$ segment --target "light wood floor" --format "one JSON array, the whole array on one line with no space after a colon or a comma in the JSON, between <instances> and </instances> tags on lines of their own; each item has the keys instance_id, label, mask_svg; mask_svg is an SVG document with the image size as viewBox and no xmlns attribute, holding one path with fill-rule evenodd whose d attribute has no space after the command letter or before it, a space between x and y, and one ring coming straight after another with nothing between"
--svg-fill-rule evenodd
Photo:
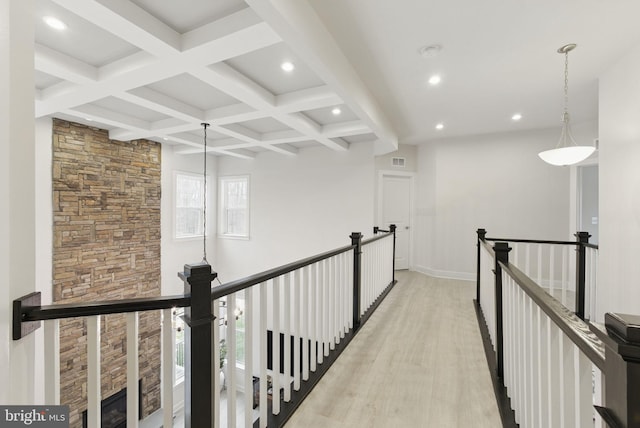
<instances>
[{"instance_id":1,"label":"light wood floor","mask_svg":"<svg viewBox=\"0 0 640 428\"><path fill-rule=\"evenodd\" d=\"M465 427L484 428L498 428L502 426L494 396L474 309L475 283L431 278L415 272L402 271L395 274L399 282L373 315L286 425L287 428L362 428L366 427L395 428L431 427L438 428Z\"/></svg>"}]
</instances>

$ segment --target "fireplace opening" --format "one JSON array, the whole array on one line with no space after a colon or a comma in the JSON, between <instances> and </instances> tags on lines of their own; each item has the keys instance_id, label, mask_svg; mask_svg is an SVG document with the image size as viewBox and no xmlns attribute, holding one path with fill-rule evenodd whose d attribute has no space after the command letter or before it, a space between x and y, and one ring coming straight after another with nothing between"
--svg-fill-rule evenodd
<instances>
[{"instance_id":1,"label":"fireplace opening","mask_svg":"<svg viewBox=\"0 0 640 428\"><path fill-rule=\"evenodd\" d=\"M123 389L109 397L102 400L101 405L101 428L126 428L127 410L127 388L123 388ZM142 381L139 379L138 392L138 399L139 419L142 420ZM82 414L82 424L83 428L88 428L87 417L87 409Z\"/></svg>"}]
</instances>

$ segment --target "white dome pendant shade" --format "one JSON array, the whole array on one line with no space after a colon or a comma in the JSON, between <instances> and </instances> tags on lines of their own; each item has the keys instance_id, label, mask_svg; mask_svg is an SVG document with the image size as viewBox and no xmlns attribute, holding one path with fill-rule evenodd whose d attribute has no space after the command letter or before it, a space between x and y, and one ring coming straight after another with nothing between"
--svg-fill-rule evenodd
<instances>
[{"instance_id":1,"label":"white dome pendant shade","mask_svg":"<svg viewBox=\"0 0 640 428\"><path fill-rule=\"evenodd\" d=\"M538 156L547 163L557 166L566 166L578 163L588 158L595 150L595 146L581 146L577 145L571 133L569 125L569 115L566 111L563 115L563 124L560 139L556 148L538 153Z\"/></svg>"},{"instance_id":2,"label":"white dome pendant shade","mask_svg":"<svg viewBox=\"0 0 640 428\"><path fill-rule=\"evenodd\" d=\"M542 160L552 165L559 166L566 166L578 163L588 158L595 150L595 146L581 146L577 145L571 133L569 121L570 121L568 110L568 53L577 46L574 44L568 44L558 49L557 52L565 55L564 86L564 112L562 116L562 120L563 124L560 138L556 148L538 153L538 155Z\"/></svg>"}]
</instances>

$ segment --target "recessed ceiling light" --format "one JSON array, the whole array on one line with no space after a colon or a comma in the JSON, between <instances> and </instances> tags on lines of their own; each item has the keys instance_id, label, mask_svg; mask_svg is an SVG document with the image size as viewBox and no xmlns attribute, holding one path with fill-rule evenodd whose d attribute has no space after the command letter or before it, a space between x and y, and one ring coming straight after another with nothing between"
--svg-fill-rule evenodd
<instances>
[{"instance_id":1,"label":"recessed ceiling light","mask_svg":"<svg viewBox=\"0 0 640 428\"><path fill-rule=\"evenodd\" d=\"M518 113L515 114L510 118L514 121L518 121L522 119L522 114Z\"/></svg>"},{"instance_id":2,"label":"recessed ceiling light","mask_svg":"<svg viewBox=\"0 0 640 428\"><path fill-rule=\"evenodd\" d=\"M338 107L334 107L336 108L333 108L331 112L332 112L332 114L336 116L341 114L341 109Z\"/></svg>"},{"instance_id":3,"label":"recessed ceiling light","mask_svg":"<svg viewBox=\"0 0 640 428\"><path fill-rule=\"evenodd\" d=\"M66 24L60 20L54 17L50 16L45 16L44 18L43 16L43 21L49 26L57 30L63 30L67 28Z\"/></svg>"},{"instance_id":4,"label":"recessed ceiling light","mask_svg":"<svg viewBox=\"0 0 640 428\"><path fill-rule=\"evenodd\" d=\"M91 122L93 121L93 119L88 117L85 117L85 120Z\"/></svg>"},{"instance_id":5,"label":"recessed ceiling light","mask_svg":"<svg viewBox=\"0 0 640 428\"><path fill-rule=\"evenodd\" d=\"M429 84L434 86L439 84L441 81L441 76L439 75L433 75L428 79Z\"/></svg>"},{"instance_id":6,"label":"recessed ceiling light","mask_svg":"<svg viewBox=\"0 0 640 428\"><path fill-rule=\"evenodd\" d=\"M286 61L288 62L283 62L281 65L282 70L286 71L284 72L289 72L293 71L295 67L293 63Z\"/></svg>"},{"instance_id":7,"label":"recessed ceiling light","mask_svg":"<svg viewBox=\"0 0 640 428\"><path fill-rule=\"evenodd\" d=\"M170 139L167 137L163 137L164 142L165 141L168 141Z\"/></svg>"},{"instance_id":8,"label":"recessed ceiling light","mask_svg":"<svg viewBox=\"0 0 640 428\"><path fill-rule=\"evenodd\" d=\"M438 130L442 130L444 128L444 124L442 123L438 123L437 125L436 123L435 129Z\"/></svg>"}]
</instances>

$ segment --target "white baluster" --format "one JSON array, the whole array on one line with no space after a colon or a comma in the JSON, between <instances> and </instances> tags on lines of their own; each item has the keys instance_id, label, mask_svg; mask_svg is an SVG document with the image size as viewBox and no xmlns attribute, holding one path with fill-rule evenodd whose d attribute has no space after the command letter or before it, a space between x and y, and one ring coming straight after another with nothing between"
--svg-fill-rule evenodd
<instances>
[{"instance_id":1,"label":"white baluster","mask_svg":"<svg viewBox=\"0 0 640 428\"><path fill-rule=\"evenodd\" d=\"M220 426L221 415L220 400L220 392L222 388L220 381L219 369L220 365L220 342L221 338L220 329L225 327L221 326L220 311L221 300L214 300L212 303L212 313L214 318L213 333L213 338L211 346L211 350L213 358L213 369L211 374L212 378L212 392L214 411L214 428L219 428Z\"/></svg>"},{"instance_id":2,"label":"white baluster","mask_svg":"<svg viewBox=\"0 0 640 428\"><path fill-rule=\"evenodd\" d=\"M253 399L253 357L254 353L253 338L253 297L254 287L251 287L244 290L245 308L244 312L245 322L245 379L244 383L245 387L245 428L249 428L253 426L253 411L252 407Z\"/></svg>"},{"instance_id":3,"label":"white baluster","mask_svg":"<svg viewBox=\"0 0 640 428\"><path fill-rule=\"evenodd\" d=\"M557 326L549 319L549 380L550 388L548 392L548 400L547 404L549 411L550 422L549 427L560 427L562 419L562 403L563 397L561 389L561 380L563 375L562 358L562 348L561 343L563 334Z\"/></svg>"},{"instance_id":4,"label":"white baluster","mask_svg":"<svg viewBox=\"0 0 640 428\"><path fill-rule=\"evenodd\" d=\"M328 270L329 278L328 282L329 292L329 331L328 329L329 346L331 350L335 350L336 338L336 319L338 303L336 299L335 290L336 282L335 273L335 257L333 257L328 260Z\"/></svg>"},{"instance_id":5,"label":"white baluster","mask_svg":"<svg viewBox=\"0 0 640 428\"><path fill-rule=\"evenodd\" d=\"M586 427L593 426L593 412L592 371L593 365L587 356L584 354L574 345L573 347L575 355L574 363L575 369L575 386L574 384L576 402L575 404L576 412L575 419L577 427Z\"/></svg>"},{"instance_id":6,"label":"white baluster","mask_svg":"<svg viewBox=\"0 0 640 428\"><path fill-rule=\"evenodd\" d=\"M280 368L281 364L280 341L280 291L281 277L273 279L272 289L273 291L273 298L272 305L273 309L272 314L272 324L273 328L272 333L272 412L275 416L280 413Z\"/></svg>"},{"instance_id":7,"label":"white baluster","mask_svg":"<svg viewBox=\"0 0 640 428\"><path fill-rule=\"evenodd\" d=\"M529 298L531 306L531 322L532 320L530 331L531 335L530 346L531 389L531 422L533 427L541 426L541 422L540 413L541 409L540 400L540 371L538 355L539 355L539 341L541 324L540 321L540 308Z\"/></svg>"},{"instance_id":8,"label":"white baluster","mask_svg":"<svg viewBox=\"0 0 640 428\"><path fill-rule=\"evenodd\" d=\"M174 399L173 392L175 381L175 364L176 360L175 351L175 329L173 323L173 309L170 308L162 310L162 395L163 419L163 426L169 427L173 427L173 415Z\"/></svg>"},{"instance_id":9,"label":"white baluster","mask_svg":"<svg viewBox=\"0 0 640 428\"><path fill-rule=\"evenodd\" d=\"M537 399L539 405L537 419L540 427L545 426L550 427L548 395L552 384L549 378L549 324L550 320L543 311L538 308L539 325L537 341L538 347L536 355L538 366L538 395Z\"/></svg>"},{"instance_id":10,"label":"white baluster","mask_svg":"<svg viewBox=\"0 0 640 428\"><path fill-rule=\"evenodd\" d=\"M329 287L328 260L322 260L320 267L320 291L321 309L320 313L321 317L321 325L322 327L321 334L323 345L323 356L326 357L329 355L329 340L330 316Z\"/></svg>"},{"instance_id":11,"label":"white baluster","mask_svg":"<svg viewBox=\"0 0 640 428\"><path fill-rule=\"evenodd\" d=\"M227 324L226 327L227 363L226 361L227 366L225 382L227 387L227 426L231 428L236 428L236 395L237 391L236 372L236 353L237 349L236 338L236 294L234 293L227 296L226 317ZM213 371L219 376L219 368ZM221 366L213 366L217 368Z\"/></svg>"},{"instance_id":12,"label":"white baluster","mask_svg":"<svg viewBox=\"0 0 640 428\"><path fill-rule=\"evenodd\" d=\"M260 381L259 385L260 393L260 399L259 403L260 411L260 420L259 424L261 428L266 428L268 423L267 394L267 313L268 309L267 300L267 282L260 283L260 325L259 329L260 341Z\"/></svg>"},{"instance_id":13,"label":"white baluster","mask_svg":"<svg viewBox=\"0 0 640 428\"><path fill-rule=\"evenodd\" d=\"M91 316L87 318L87 399L88 403L87 412L87 420L88 428L101 428L101 388L100 343L100 332L101 318L98 314L97 316Z\"/></svg>"},{"instance_id":14,"label":"white baluster","mask_svg":"<svg viewBox=\"0 0 640 428\"><path fill-rule=\"evenodd\" d=\"M575 377L575 369L574 346L570 339L565 335L561 333L562 363L562 375L560 379L561 383L562 407L562 427L577 427L576 422L576 392L574 389L576 380Z\"/></svg>"},{"instance_id":15,"label":"white baluster","mask_svg":"<svg viewBox=\"0 0 640 428\"><path fill-rule=\"evenodd\" d=\"M563 258L562 265L562 292L561 301L563 305L567 306L567 293L569 277L569 263L568 259L569 255L569 250L568 246L564 246L563 249L562 260Z\"/></svg>"},{"instance_id":16,"label":"white baluster","mask_svg":"<svg viewBox=\"0 0 640 428\"><path fill-rule=\"evenodd\" d=\"M310 320L310 313L311 311L309 299L310 293L309 268L302 268L300 276L301 282L300 286L302 294L302 306L303 310L301 324L302 350L302 380L309 380L310 364L310 358L309 345L311 337Z\"/></svg>"},{"instance_id":17,"label":"white baluster","mask_svg":"<svg viewBox=\"0 0 640 428\"><path fill-rule=\"evenodd\" d=\"M127 346L127 400L127 423L126 421L127 428L137 428L139 416L138 392L139 388L138 383L139 374L138 357L139 339L138 341L139 324L137 312L126 313L126 318L127 332L126 336Z\"/></svg>"},{"instance_id":18,"label":"white baluster","mask_svg":"<svg viewBox=\"0 0 640 428\"><path fill-rule=\"evenodd\" d=\"M44 321L44 337L45 391L45 403L51 405L60 405L60 332L59 325L60 321L57 319Z\"/></svg>"},{"instance_id":19,"label":"white baluster","mask_svg":"<svg viewBox=\"0 0 640 428\"><path fill-rule=\"evenodd\" d=\"M304 323L301 319L300 313L302 306L306 312L306 308L303 304L301 297L302 285L300 281L301 274L301 270L297 270L293 272L294 302L294 328L296 333L294 337L294 390L299 392L301 383L301 372L302 368L300 363L301 355L301 342L304 330Z\"/></svg>"},{"instance_id":20,"label":"white baluster","mask_svg":"<svg viewBox=\"0 0 640 428\"><path fill-rule=\"evenodd\" d=\"M555 283L555 245L551 245L550 247L549 274L549 294L553 296L554 296Z\"/></svg>"},{"instance_id":21,"label":"white baluster","mask_svg":"<svg viewBox=\"0 0 640 428\"><path fill-rule=\"evenodd\" d=\"M284 398L285 402L289 402L291 399L291 381L290 377L291 373L291 340L293 336L291 331L290 320L292 310L291 303L292 290L291 289L291 280L294 273L290 273L283 276L284 284L284 304L283 323L284 345L284 357L283 355L284 365L283 383L284 389Z\"/></svg>"},{"instance_id":22,"label":"white baluster","mask_svg":"<svg viewBox=\"0 0 640 428\"><path fill-rule=\"evenodd\" d=\"M316 265L309 265L309 285L308 289L309 293L310 320L309 327L309 337L311 341L311 345L310 354L311 358L310 365L310 370L315 373L316 369L318 358L317 344L318 344L316 309L317 305L317 290Z\"/></svg>"},{"instance_id":23,"label":"white baluster","mask_svg":"<svg viewBox=\"0 0 640 428\"><path fill-rule=\"evenodd\" d=\"M537 247L537 281L538 285L542 286L542 251L543 249L542 244L538 244Z\"/></svg>"}]
</instances>

